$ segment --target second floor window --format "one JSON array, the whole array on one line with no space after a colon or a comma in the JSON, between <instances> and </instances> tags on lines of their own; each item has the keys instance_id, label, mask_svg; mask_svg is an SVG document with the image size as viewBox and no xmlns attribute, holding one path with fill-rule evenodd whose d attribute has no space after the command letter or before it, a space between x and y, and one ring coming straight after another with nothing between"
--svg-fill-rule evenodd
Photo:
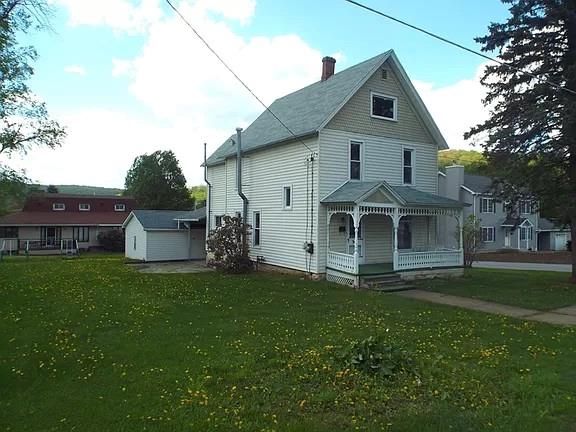
<instances>
[{"instance_id":1,"label":"second floor window","mask_svg":"<svg viewBox=\"0 0 576 432\"><path fill-rule=\"evenodd\" d=\"M122 212L125 211L125 204L121 204L117 203L114 207L114 210L118 212Z\"/></svg>"},{"instance_id":2,"label":"second floor window","mask_svg":"<svg viewBox=\"0 0 576 432\"><path fill-rule=\"evenodd\" d=\"M532 212L532 202L528 200L522 200L524 201L520 201L519 205L521 214L531 214Z\"/></svg>"},{"instance_id":3,"label":"second floor window","mask_svg":"<svg viewBox=\"0 0 576 432\"><path fill-rule=\"evenodd\" d=\"M495 213L495 207L494 200L491 198L481 198L480 205L480 212L483 213Z\"/></svg>"},{"instance_id":4,"label":"second floor window","mask_svg":"<svg viewBox=\"0 0 576 432\"><path fill-rule=\"evenodd\" d=\"M64 211L65 209L65 204L63 203L53 203L53 205L52 207L54 211Z\"/></svg>"},{"instance_id":5,"label":"second floor window","mask_svg":"<svg viewBox=\"0 0 576 432\"><path fill-rule=\"evenodd\" d=\"M349 178L353 180L361 180L361 174L362 168L361 164L362 150L362 143L357 141L350 141L350 157Z\"/></svg>"},{"instance_id":6,"label":"second floor window","mask_svg":"<svg viewBox=\"0 0 576 432\"><path fill-rule=\"evenodd\" d=\"M79 210L82 211L90 211L90 204L79 204Z\"/></svg>"},{"instance_id":7,"label":"second floor window","mask_svg":"<svg viewBox=\"0 0 576 432\"><path fill-rule=\"evenodd\" d=\"M414 182L414 150L410 149L403 149L403 184L408 185L412 185Z\"/></svg>"}]
</instances>

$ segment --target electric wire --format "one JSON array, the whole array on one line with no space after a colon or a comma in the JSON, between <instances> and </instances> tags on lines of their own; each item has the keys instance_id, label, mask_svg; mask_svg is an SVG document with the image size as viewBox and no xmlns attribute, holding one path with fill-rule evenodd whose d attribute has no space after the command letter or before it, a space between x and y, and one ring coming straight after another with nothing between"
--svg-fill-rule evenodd
<instances>
[{"instance_id":1,"label":"electric wire","mask_svg":"<svg viewBox=\"0 0 576 432\"><path fill-rule=\"evenodd\" d=\"M373 8L354 0L343 0L346 2L368 11L425 34L431 37L458 48L508 68L516 72L524 74L542 83L550 85L551 87L571 93L572 95L576 95L576 91L536 75L526 70L514 66L508 63L475 50L436 34L417 26Z\"/></svg>"}]
</instances>

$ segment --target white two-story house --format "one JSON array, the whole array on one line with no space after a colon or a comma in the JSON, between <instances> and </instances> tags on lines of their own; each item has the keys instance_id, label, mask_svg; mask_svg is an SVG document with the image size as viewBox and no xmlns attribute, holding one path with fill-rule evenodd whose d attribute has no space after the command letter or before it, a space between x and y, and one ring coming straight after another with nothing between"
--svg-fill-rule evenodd
<instances>
[{"instance_id":1,"label":"white two-story house","mask_svg":"<svg viewBox=\"0 0 576 432\"><path fill-rule=\"evenodd\" d=\"M341 283L358 286L365 276L399 272L406 278L440 269L460 271L463 256L459 246L449 249L444 239L439 237L439 219L446 218L462 219L463 203L439 195L437 153L448 146L393 51L389 51L335 74L335 60L327 56L323 59L321 80L277 100L244 131L223 143L206 161L207 181L209 185L208 210L208 232L218 226L223 215L243 214L251 227L250 254L269 265L311 273ZM241 146L241 190L246 202L239 195L237 185L238 140Z\"/></svg>"}]
</instances>

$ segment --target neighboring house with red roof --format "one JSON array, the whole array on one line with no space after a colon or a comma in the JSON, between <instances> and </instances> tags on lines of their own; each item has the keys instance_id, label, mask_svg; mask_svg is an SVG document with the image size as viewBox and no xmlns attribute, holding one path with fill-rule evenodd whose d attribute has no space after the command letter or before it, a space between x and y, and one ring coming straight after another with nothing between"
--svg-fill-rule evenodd
<instances>
[{"instance_id":1,"label":"neighboring house with red roof","mask_svg":"<svg viewBox=\"0 0 576 432\"><path fill-rule=\"evenodd\" d=\"M138 205L133 198L116 196L92 196L57 194L35 194L28 197L21 211L9 214L0 218L0 250L3 246L5 251L24 250L36 251L61 250L64 244L78 244L79 249L87 249L92 247L99 246L98 235L102 232L121 229L123 223L127 216Z\"/></svg>"}]
</instances>

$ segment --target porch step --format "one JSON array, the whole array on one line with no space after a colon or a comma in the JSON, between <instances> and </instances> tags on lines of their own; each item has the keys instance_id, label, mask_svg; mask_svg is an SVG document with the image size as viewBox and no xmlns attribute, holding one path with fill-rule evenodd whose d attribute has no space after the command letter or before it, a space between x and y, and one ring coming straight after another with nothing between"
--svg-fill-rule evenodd
<instances>
[{"instance_id":1,"label":"porch step","mask_svg":"<svg viewBox=\"0 0 576 432\"><path fill-rule=\"evenodd\" d=\"M389 273L385 274L379 275L362 276L360 286L363 288L380 292L394 292L414 289L414 287L403 280L400 275L393 273Z\"/></svg>"}]
</instances>

